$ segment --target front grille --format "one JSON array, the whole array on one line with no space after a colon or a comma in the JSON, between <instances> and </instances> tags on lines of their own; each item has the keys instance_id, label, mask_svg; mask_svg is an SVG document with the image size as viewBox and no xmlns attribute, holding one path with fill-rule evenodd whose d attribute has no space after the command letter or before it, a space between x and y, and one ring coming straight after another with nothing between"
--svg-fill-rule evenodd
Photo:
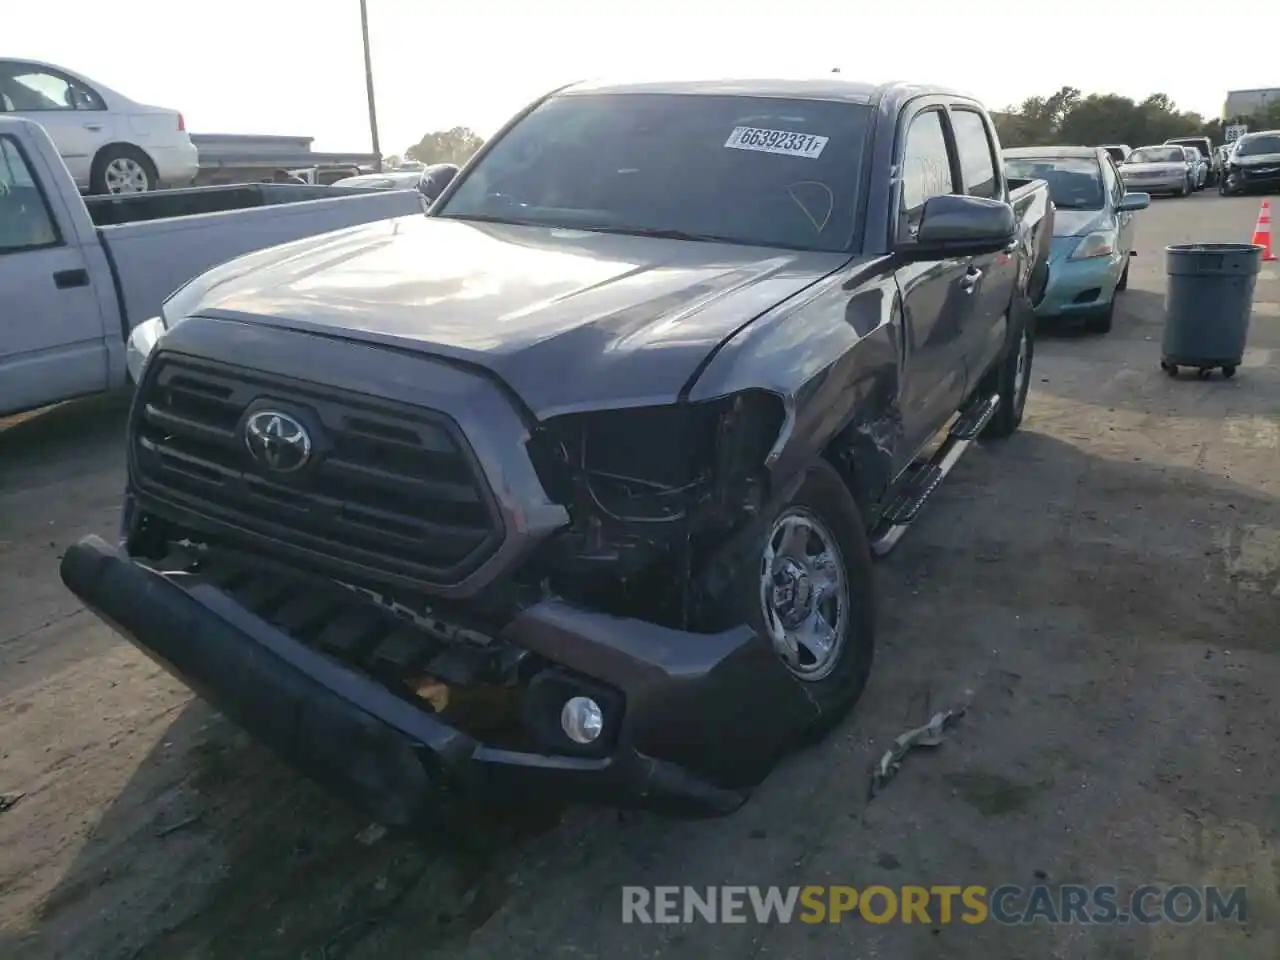
<instances>
[{"instance_id":1,"label":"front grille","mask_svg":"<svg viewBox=\"0 0 1280 960\"><path fill-rule=\"evenodd\" d=\"M454 422L441 413L227 366L161 354L147 372L134 409L131 437L134 480L140 489L226 526L228 533L247 532L348 564L438 584L456 583L495 551L503 533L490 493L474 457ZM266 408L287 411L315 433L313 462L294 474L275 473L254 461L244 440L243 424L250 411Z\"/></svg>"}]
</instances>

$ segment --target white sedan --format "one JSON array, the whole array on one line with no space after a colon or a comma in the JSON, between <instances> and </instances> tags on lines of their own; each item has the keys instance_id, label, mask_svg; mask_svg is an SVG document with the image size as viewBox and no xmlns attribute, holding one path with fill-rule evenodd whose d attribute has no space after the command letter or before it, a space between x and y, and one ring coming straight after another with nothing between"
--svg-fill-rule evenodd
<instances>
[{"instance_id":1,"label":"white sedan","mask_svg":"<svg viewBox=\"0 0 1280 960\"><path fill-rule=\"evenodd\" d=\"M161 186L187 186L198 170L197 152L187 133L181 112L139 104L108 88L64 68L29 60L0 59L0 114L15 114L42 124L52 138L80 190L95 194L143 193Z\"/></svg>"}]
</instances>

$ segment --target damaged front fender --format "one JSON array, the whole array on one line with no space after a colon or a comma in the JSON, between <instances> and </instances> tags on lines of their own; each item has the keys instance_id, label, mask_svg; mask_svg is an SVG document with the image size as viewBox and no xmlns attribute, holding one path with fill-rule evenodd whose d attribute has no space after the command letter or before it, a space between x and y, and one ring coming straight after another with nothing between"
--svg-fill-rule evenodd
<instances>
[{"instance_id":1,"label":"damaged front fender","mask_svg":"<svg viewBox=\"0 0 1280 960\"><path fill-rule=\"evenodd\" d=\"M860 507L868 511L895 476L903 458L905 431L902 405L903 329L898 291L891 264L885 257L855 263L806 291L806 295L746 327L722 346L689 390L690 400L703 400L734 393L753 383L781 396L787 414L785 425L766 461L773 487L802 471L818 456L831 458L850 482Z\"/></svg>"}]
</instances>

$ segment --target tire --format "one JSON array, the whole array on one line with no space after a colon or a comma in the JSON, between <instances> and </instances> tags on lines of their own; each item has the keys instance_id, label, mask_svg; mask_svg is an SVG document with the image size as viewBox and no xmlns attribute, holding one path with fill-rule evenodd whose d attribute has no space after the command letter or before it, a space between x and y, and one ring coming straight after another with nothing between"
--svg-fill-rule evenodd
<instances>
[{"instance_id":1,"label":"tire","mask_svg":"<svg viewBox=\"0 0 1280 960\"><path fill-rule=\"evenodd\" d=\"M1117 284L1116 289L1118 291L1122 291L1127 290L1129 278L1129 274L1130 262L1127 262Z\"/></svg>"},{"instance_id":2,"label":"tire","mask_svg":"<svg viewBox=\"0 0 1280 960\"><path fill-rule=\"evenodd\" d=\"M759 635L769 641L818 712L812 722L799 733L802 740L820 739L848 714L862 694L871 669L875 642L875 601L871 553L863 519L854 498L838 471L823 458L811 463L799 491L770 517L752 550L757 562L744 564L741 581L725 601L732 604L746 603L745 620ZM804 571L806 606L814 583L807 575L823 570L836 579L834 603L844 603L843 617L829 600L819 599L813 609L838 622L831 653L824 659L797 644L791 652L786 641L800 632L787 629L787 611L797 615L795 604L800 588L797 572ZM820 554L830 557L832 563L815 566L793 558L797 552L808 555L821 544ZM788 532L802 539L787 541Z\"/></svg>"},{"instance_id":3,"label":"tire","mask_svg":"<svg viewBox=\"0 0 1280 960\"><path fill-rule=\"evenodd\" d=\"M157 188L158 176L154 164L146 154L136 147L124 144L116 144L103 148L94 159L90 177L90 193L97 195L124 194L148 192Z\"/></svg>"},{"instance_id":4,"label":"tire","mask_svg":"<svg viewBox=\"0 0 1280 960\"><path fill-rule=\"evenodd\" d=\"M1114 296L1112 301L1102 310L1086 319L1084 325L1086 330L1092 333L1102 335L1108 334L1112 330L1115 307Z\"/></svg>"},{"instance_id":5,"label":"tire","mask_svg":"<svg viewBox=\"0 0 1280 960\"><path fill-rule=\"evenodd\" d=\"M1004 439L1013 434L1021 424L1024 414L1034 357L1035 335L1035 316L1030 310L1024 309L1016 312L1023 314L1010 347L1004 357L984 379L979 389L981 395L998 394L1000 399L996 412L981 435L988 439Z\"/></svg>"}]
</instances>

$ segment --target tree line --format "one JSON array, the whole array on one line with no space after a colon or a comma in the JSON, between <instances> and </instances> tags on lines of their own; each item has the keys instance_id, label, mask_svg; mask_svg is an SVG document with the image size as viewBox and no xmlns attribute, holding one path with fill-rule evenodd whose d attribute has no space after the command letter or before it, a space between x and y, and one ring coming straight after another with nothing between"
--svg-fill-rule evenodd
<instances>
[{"instance_id":1,"label":"tree line","mask_svg":"<svg viewBox=\"0 0 1280 960\"><path fill-rule=\"evenodd\" d=\"M447 130L427 133L416 143L408 147L402 156L404 160L417 161L428 165L438 163L452 163L460 166L485 143L485 139L466 126L460 126ZM383 159L384 169L398 167L402 161L401 156L391 156Z\"/></svg>"},{"instance_id":2,"label":"tree line","mask_svg":"<svg viewBox=\"0 0 1280 960\"><path fill-rule=\"evenodd\" d=\"M1002 145L1008 147L1060 144L1080 145L1127 144L1134 147L1161 143L1170 138L1188 136L1208 136L1215 145L1225 143L1223 120L1207 120L1198 113L1178 110L1170 97L1162 93L1153 93L1141 102L1115 94L1092 94L1085 97L1076 87L1064 86L1051 96L1026 98L1021 104L993 114ZM1280 127L1280 101L1273 101L1255 115L1229 118L1227 124L1242 123L1255 130Z\"/></svg>"}]
</instances>

